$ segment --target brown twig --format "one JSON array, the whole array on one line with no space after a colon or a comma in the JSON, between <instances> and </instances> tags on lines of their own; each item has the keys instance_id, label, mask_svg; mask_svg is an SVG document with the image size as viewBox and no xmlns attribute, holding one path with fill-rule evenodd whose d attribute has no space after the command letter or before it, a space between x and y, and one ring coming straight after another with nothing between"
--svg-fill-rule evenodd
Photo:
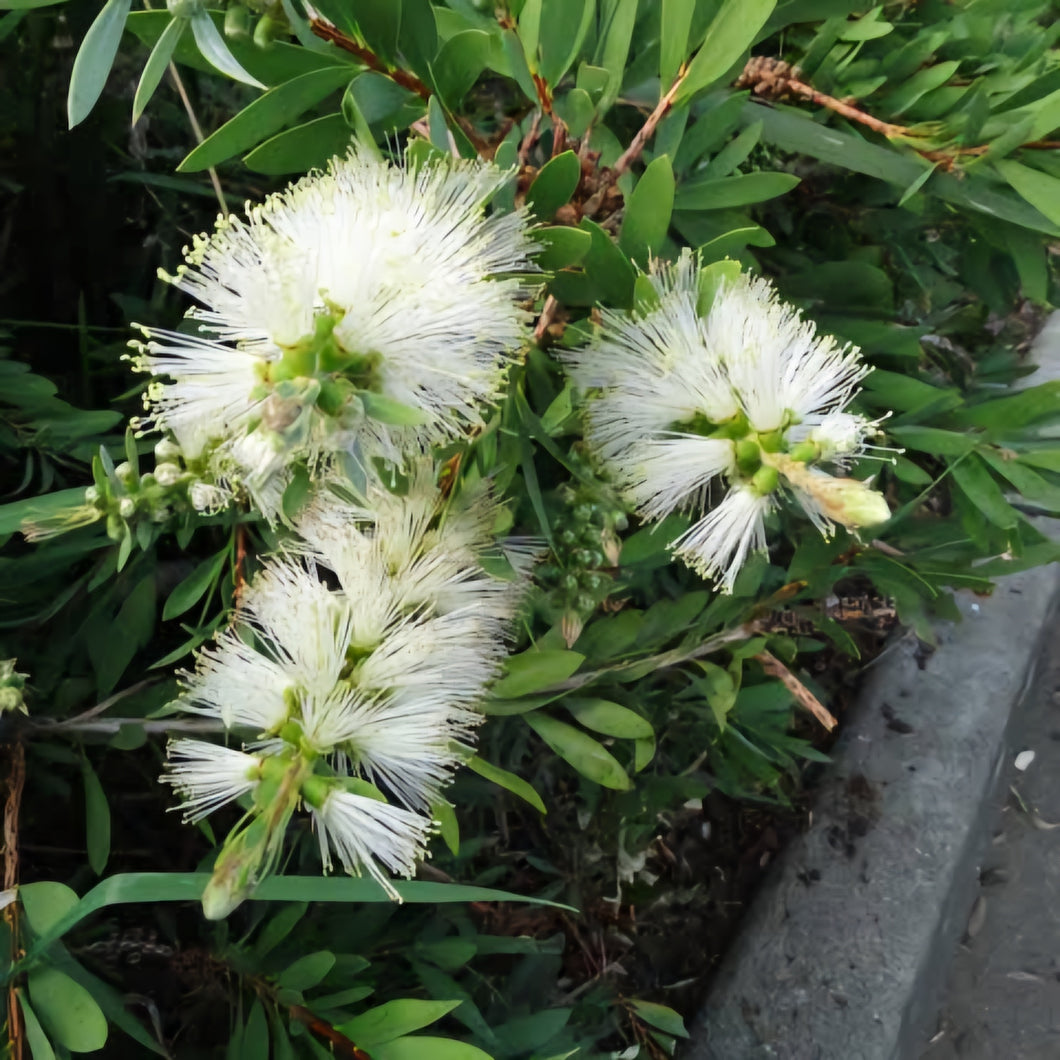
<instances>
[{"instance_id":1,"label":"brown twig","mask_svg":"<svg viewBox=\"0 0 1060 1060\"><path fill-rule=\"evenodd\" d=\"M234 585L232 610L234 614L238 612L246 581L245 574L245 563L247 554L246 531L244 524L238 523L235 529L235 541L236 551L233 578Z\"/></svg>"},{"instance_id":2,"label":"brown twig","mask_svg":"<svg viewBox=\"0 0 1060 1060\"><path fill-rule=\"evenodd\" d=\"M889 139L916 138L915 130L907 126L884 121L852 104L817 90L802 80L798 68L782 60L766 56L752 56L733 87L750 89L754 95L767 100L781 100L795 96L815 105L824 107ZM936 149L914 148L920 156L950 171L961 157L977 157L989 152L990 143L966 147L945 147ZM1019 145L1024 149L1049 150L1060 148L1060 141L1038 140Z\"/></svg>"},{"instance_id":3,"label":"brown twig","mask_svg":"<svg viewBox=\"0 0 1060 1060\"><path fill-rule=\"evenodd\" d=\"M316 1016L304 1006L293 1004L288 1006L288 1011L291 1017L303 1025L317 1036L328 1042L335 1056L352 1058L350 1060L371 1060L370 1056L357 1046L354 1042L328 1023Z\"/></svg>"},{"instance_id":4,"label":"brown twig","mask_svg":"<svg viewBox=\"0 0 1060 1060\"><path fill-rule=\"evenodd\" d=\"M19 879L19 820L21 800L25 781L25 755L23 743L17 741L9 745L10 767L6 785L7 789L3 820L3 889L8 891L17 886ZM11 1060L22 1060L25 1035L17 989L12 982L7 991L7 1024ZM17 962L22 957L19 927L18 902L10 902L4 910L4 917L9 929L11 942L11 964Z\"/></svg>"},{"instance_id":5,"label":"brown twig","mask_svg":"<svg viewBox=\"0 0 1060 1060\"><path fill-rule=\"evenodd\" d=\"M540 133L540 125L542 114L542 110L535 110L528 130L520 144L517 156L520 169L527 165L530 152L539 139Z\"/></svg>"},{"instance_id":6,"label":"brown twig","mask_svg":"<svg viewBox=\"0 0 1060 1060\"><path fill-rule=\"evenodd\" d=\"M311 31L318 37L353 55L372 71L379 73L426 101L433 95L431 88L414 75L399 68L390 67L371 50L348 37L333 24L315 12L310 16L309 23Z\"/></svg>"},{"instance_id":7,"label":"brown twig","mask_svg":"<svg viewBox=\"0 0 1060 1060\"><path fill-rule=\"evenodd\" d=\"M670 89L662 97L641 128L635 135L629 146L616 162L613 168L615 179L625 173L641 154L648 140L653 136L658 125L672 107L675 98L687 75L688 67L687 63L682 65Z\"/></svg>"},{"instance_id":8,"label":"brown twig","mask_svg":"<svg viewBox=\"0 0 1060 1060\"><path fill-rule=\"evenodd\" d=\"M534 338L536 343L540 344L552 323L560 304L554 296L549 295L546 299L539 317L534 329Z\"/></svg>"},{"instance_id":9,"label":"brown twig","mask_svg":"<svg viewBox=\"0 0 1060 1060\"><path fill-rule=\"evenodd\" d=\"M766 673L778 679L792 693L798 704L814 716L828 731L832 731L838 723L836 719L801 681L779 660L767 651L758 652L754 657L762 666Z\"/></svg>"},{"instance_id":10,"label":"brown twig","mask_svg":"<svg viewBox=\"0 0 1060 1060\"><path fill-rule=\"evenodd\" d=\"M648 662L654 663L653 669L658 670L674 666L721 651L731 644L749 639L759 632L758 622L749 622L706 639L694 648L688 650L676 649L645 658L640 658L616 665L578 674L568 679L543 688L538 694L562 693L583 687L601 678L614 677L632 669L642 668Z\"/></svg>"},{"instance_id":11,"label":"brown twig","mask_svg":"<svg viewBox=\"0 0 1060 1060\"><path fill-rule=\"evenodd\" d=\"M204 135L185 87L175 64L170 62L168 68L170 78L182 102L197 143L201 144L204 139ZM207 170L222 215L227 217L230 212L223 191L216 168L210 165Z\"/></svg>"}]
</instances>

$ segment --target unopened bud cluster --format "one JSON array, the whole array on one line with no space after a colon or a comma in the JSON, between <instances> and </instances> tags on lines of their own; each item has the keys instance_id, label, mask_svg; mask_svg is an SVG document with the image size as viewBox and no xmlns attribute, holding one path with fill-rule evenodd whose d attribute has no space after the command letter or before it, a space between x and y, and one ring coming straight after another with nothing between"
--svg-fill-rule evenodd
<instances>
[{"instance_id":1,"label":"unopened bud cluster","mask_svg":"<svg viewBox=\"0 0 1060 1060\"><path fill-rule=\"evenodd\" d=\"M614 583L612 572L618 564L621 545L619 534L627 527L627 517L623 506L605 486L578 485L565 487L559 495L562 506L552 523L554 545L552 560L542 563L535 571L536 580L546 592L549 611L560 614L566 640L572 644L587 620L611 592Z\"/></svg>"}]
</instances>

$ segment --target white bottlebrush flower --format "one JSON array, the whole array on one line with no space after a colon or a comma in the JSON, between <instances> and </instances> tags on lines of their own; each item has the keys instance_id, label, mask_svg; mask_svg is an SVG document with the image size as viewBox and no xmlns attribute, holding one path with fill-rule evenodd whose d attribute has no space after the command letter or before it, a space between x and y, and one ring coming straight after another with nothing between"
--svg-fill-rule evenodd
<instances>
[{"instance_id":1,"label":"white bottlebrush flower","mask_svg":"<svg viewBox=\"0 0 1060 1060\"><path fill-rule=\"evenodd\" d=\"M169 759L168 772L160 779L173 786L186 800L176 808L184 811L184 819L188 822L199 821L217 809L253 790L259 782L261 774L261 761L258 757L230 748L195 739L180 739L170 742L167 753Z\"/></svg>"},{"instance_id":2,"label":"white bottlebrush flower","mask_svg":"<svg viewBox=\"0 0 1060 1060\"><path fill-rule=\"evenodd\" d=\"M482 567L485 556L508 557L506 542L496 543L493 532L501 507L486 487L462 490L456 497L445 497L436 483L433 460L423 459L412 462L407 491L398 496L376 482L369 482L366 499L360 503L341 500L325 487L296 522L296 529L315 560L333 571L351 599L371 590L365 583L372 571L385 570L390 593L399 607L439 614L471 610L492 643L502 643L528 582L534 551L523 543L514 543L511 580L495 577Z\"/></svg>"},{"instance_id":3,"label":"white bottlebrush flower","mask_svg":"<svg viewBox=\"0 0 1060 1060\"><path fill-rule=\"evenodd\" d=\"M824 533L838 523L854 529L887 519L886 500L863 483L832 477L815 465L824 461L843 468L866 449L866 439L877 431L878 423L845 411L869 369L856 349L822 335L792 307L780 301L769 281L740 274L723 279L706 311L700 312L701 284L696 258L687 250L676 264L658 269L650 278L658 302L638 317L605 310L599 341L566 356L575 382L588 393L586 437L631 504L647 519L658 520L675 511L692 511L698 521L672 545L682 558L728 593L749 552L766 548L764 518L780 496L790 495Z\"/></svg>"},{"instance_id":4,"label":"white bottlebrush flower","mask_svg":"<svg viewBox=\"0 0 1060 1060\"><path fill-rule=\"evenodd\" d=\"M331 872L333 852L347 872L359 876L363 868L379 883L393 900L400 900L400 896L378 863L382 863L392 874L409 877L414 874L416 861L422 856L432 820L367 796L332 788L319 806L310 809L318 835L324 872Z\"/></svg>"},{"instance_id":5,"label":"white bottlebrush flower","mask_svg":"<svg viewBox=\"0 0 1060 1060\"><path fill-rule=\"evenodd\" d=\"M202 304L187 315L199 322L199 335L147 329L133 366L157 377L146 393L149 426L173 432L193 472L198 461L226 488L242 487L271 519L279 515L279 496L292 462L325 463L336 453L347 452L367 468L373 456L400 463L405 455L445 441L482 422L482 408L497 398L511 354L522 342L526 314L516 305L531 252L524 212L486 216L486 204L508 175L484 163L452 161L400 167L356 150L247 211L246 218L221 218L213 235L197 237L172 283Z\"/></svg>"}]
</instances>

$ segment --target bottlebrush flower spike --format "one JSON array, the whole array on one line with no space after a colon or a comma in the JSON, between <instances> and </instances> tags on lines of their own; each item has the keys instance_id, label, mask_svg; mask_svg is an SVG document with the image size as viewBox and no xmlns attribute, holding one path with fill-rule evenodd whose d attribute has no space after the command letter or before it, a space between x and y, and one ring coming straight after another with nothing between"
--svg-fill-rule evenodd
<instances>
[{"instance_id":1,"label":"bottlebrush flower spike","mask_svg":"<svg viewBox=\"0 0 1060 1060\"><path fill-rule=\"evenodd\" d=\"M677 555L728 593L749 553L766 548L765 517L781 498L791 497L823 533L830 534L837 522L852 529L885 521L889 513L884 497L858 480L834 477L816 466L820 461L842 468L863 452L879 423L845 411L869 369L856 349L822 335L792 307L780 301L768 280L741 275L735 262L723 262L702 271L687 250L675 265L659 267L650 278L655 300L639 315L605 311L598 342L566 356L572 377L587 394L587 438L630 502L645 519L658 520L675 511L692 511L699 519L672 545Z\"/></svg>"},{"instance_id":2,"label":"bottlebrush flower spike","mask_svg":"<svg viewBox=\"0 0 1060 1060\"><path fill-rule=\"evenodd\" d=\"M525 212L486 215L486 204L508 175L487 163L448 160L402 168L356 150L237 217L220 218L213 235L197 237L176 275L163 277L202 303L187 315L198 322L198 335L143 328L147 343L135 343L134 368L156 376L145 394L146 427L172 431L190 467L208 469L218 485L244 489L262 512L275 521L293 463L327 464L339 453L349 454L366 470L374 457L401 464L406 455L446 441L481 423L482 408L497 398L512 351L522 343L526 314L517 306L522 274L531 271Z\"/></svg>"}]
</instances>

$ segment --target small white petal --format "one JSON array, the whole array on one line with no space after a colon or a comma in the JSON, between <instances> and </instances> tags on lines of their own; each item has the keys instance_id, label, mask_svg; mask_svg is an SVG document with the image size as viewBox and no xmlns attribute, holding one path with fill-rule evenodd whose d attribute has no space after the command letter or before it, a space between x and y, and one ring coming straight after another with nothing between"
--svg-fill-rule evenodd
<instances>
[{"instance_id":1,"label":"small white petal","mask_svg":"<svg viewBox=\"0 0 1060 1060\"><path fill-rule=\"evenodd\" d=\"M237 750L195 739L181 739L170 742L167 753L170 762L161 780L173 786L186 799L178 808L185 811L185 820L189 822L199 821L215 810L254 789L260 777L261 760L257 757Z\"/></svg>"},{"instance_id":2,"label":"small white petal","mask_svg":"<svg viewBox=\"0 0 1060 1060\"><path fill-rule=\"evenodd\" d=\"M410 877L414 874L416 861L422 856L431 822L428 818L365 796L334 790L328 794L320 809L313 809L312 814L318 834L322 862L326 873L332 869L332 852L348 873L359 875L363 868L383 887L392 899L401 900L390 880L379 867L380 862L393 874Z\"/></svg>"},{"instance_id":3,"label":"small white petal","mask_svg":"<svg viewBox=\"0 0 1060 1060\"><path fill-rule=\"evenodd\" d=\"M752 489L738 487L731 490L719 505L672 543L675 553L701 574L718 582L722 592L731 593L740 569L751 551L766 551L764 519L771 506L770 498L757 495Z\"/></svg>"}]
</instances>

